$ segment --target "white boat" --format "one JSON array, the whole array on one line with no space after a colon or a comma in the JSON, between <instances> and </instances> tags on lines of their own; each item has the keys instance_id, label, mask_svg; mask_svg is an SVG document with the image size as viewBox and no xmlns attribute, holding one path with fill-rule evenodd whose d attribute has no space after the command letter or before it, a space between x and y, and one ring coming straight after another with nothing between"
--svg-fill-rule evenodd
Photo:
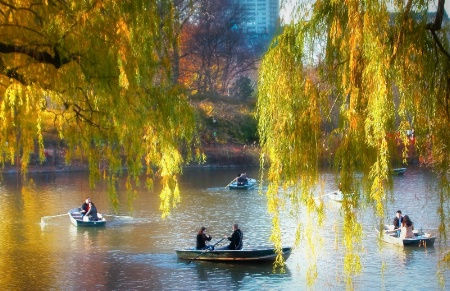
<instances>
[{"instance_id":1,"label":"white boat","mask_svg":"<svg viewBox=\"0 0 450 291\"><path fill-rule=\"evenodd\" d=\"M400 230L394 230L394 225L385 225L383 231L381 235L381 239L385 242L404 247L433 247L436 237L431 235L430 233L426 233L420 232L416 230L413 231L415 236L412 238L402 238L399 236ZM375 230L379 233L378 229Z\"/></svg>"},{"instance_id":2,"label":"white boat","mask_svg":"<svg viewBox=\"0 0 450 291\"><path fill-rule=\"evenodd\" d=\"M332 200L339 202L342 202L344 198L344 196L342 192L339 190L338 190L328 193L328 197Z\"/></svg>"},{"instance_id":3,"label":"white boat","mask_svg":"<svg viewBox=\"0 0 450 291\"><path fill-rule=\"evenodd\" d=\"M70 220L74 226L81 227L94 227L105 226L106 222L106 219L100 214L98 214L99 218L99 220L95 221L91 221L87 219L82 219L84 218L81 213L81 209L79 208L74 208L68 211L68 212Z\"/></svg>"}]
</instances>

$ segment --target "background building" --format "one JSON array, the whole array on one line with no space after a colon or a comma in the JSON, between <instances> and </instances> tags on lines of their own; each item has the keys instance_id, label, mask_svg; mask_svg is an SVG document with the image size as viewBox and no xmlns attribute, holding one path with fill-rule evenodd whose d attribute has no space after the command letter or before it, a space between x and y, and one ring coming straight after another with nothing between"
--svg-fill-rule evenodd
<instances>
[{"instance_id":1,"label":"background building","mask_svg":"<svg viewBox=\"0 0 450 291\"><path fill-rule=\"evenodd\" d=\"M244 33L249 34L265 34L272 35L275 31L278 22L280 9L279 0L239 0L240 4L245 8L245 14L243 26Z\"/></svg>"}]
</instances>

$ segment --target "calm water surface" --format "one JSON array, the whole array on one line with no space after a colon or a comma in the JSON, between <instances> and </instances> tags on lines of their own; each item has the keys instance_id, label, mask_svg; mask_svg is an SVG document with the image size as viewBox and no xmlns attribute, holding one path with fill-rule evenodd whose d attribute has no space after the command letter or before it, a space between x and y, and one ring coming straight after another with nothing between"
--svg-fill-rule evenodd
<instances>
[{"instance_id":1,"label":"calm water surface","mask_svg":"<svg viewBox=\"0 0 450 291\"><path fill-rule=\"evenodd\" d=\"M214 169L197 168L185 170L181 183L182 203L164 220L160 218L158 189L151 193L139 188L132 200L127 197L125 189L119 189L120 207L115 214L110 204L105 185L100 185L94 190L89 190L87 173L35 174L32 182L20 187L14 176L6 175L0 183L0 247L0 284L3 290L307 290L306 273L309 265L315 262L310 257L306 242L296 249L286 263L286 272L282 274L273 273L271 265L240 265L200 262L187 263L176 259L175 249L194 245L196 231L204 224L215 241L230 233L232 223L239 223L244 233L244 247L270 246L271 220L267 213L265 197L256 190L242 192L230 191L224 188L240 169ZM374 228L377 222L370 209L362 209L358 213L365 231L361 253L363 266L362 273L354 278L354 290L448 290L449 272L439 267L439 262L445 250L444 241L438 239L434 247L426 249L406 249L378 243ZM418 168L409 168L404 176L394 177L394 199L388 205L388 221L391 221L397 208L410 215L417 228L427 229L435 233L438 226L436 180L433 175ZM316 232L319 247L317 256L318 278L312 290L344 290L342 233L336 228L342 221L339 204L324 197L327 217L324 226ZM71 208L81 206L86 196L90 196L101 213L109 214L107 227L96 229L75 228L65 213ZM304 214L294 219L286 211L283 215L282 229L284 246L293 245L296 220L306 222ZM332 173L322 172L322 184L318 188L318 196L336 189L335 178ZM259 179L258 168L246 169L249 176Z\"/></svg>"}]
</instances>

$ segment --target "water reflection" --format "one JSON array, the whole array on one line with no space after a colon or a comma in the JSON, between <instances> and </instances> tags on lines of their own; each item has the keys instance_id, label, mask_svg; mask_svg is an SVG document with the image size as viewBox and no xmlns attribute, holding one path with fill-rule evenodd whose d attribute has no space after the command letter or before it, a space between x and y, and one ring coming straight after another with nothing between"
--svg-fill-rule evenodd
<instances>
[{"instance_id":1,"label":"water reflection","mask_svg":"<svg viewBox=\"0 0 450 291\"><path fill-rule=\"evenodd\" d=\"M382 257L386 270L386 275L384 279L385 286L389 286L396 285L399 290L411 290L411 288L419 290L427 290L434 289L429 286L437 283L436 270L433 266L437 263L436 257L439 255L437 251L434 247L428 248L411 248L391 247L383 247ZM378 272L379 268L378 264L369 263L366 267L370 270ZM397 274L401 274L401 278L410 278L410 280L399 280L399 276L390 276L394 273ZM412 280L417 277L423 278L423 280Z\"/></svg>"},{"instance_id":2,"label":"water reflection","mask_svg":"<svg viewBox=\"0 0 450 291\"><path fill-rule=\"evenodd\" d=\"M78 228L73 225L68 225L68 245L66 245L66 249L68 258L68 265L64 273L68 272L70 276L69 282L82 282L83 288L94 289L104 289L103 287L107 285L110 278L108 278L109 265L104 263L107 259L108 253L104 251L107 244L106 228Z\"/></svg>"},{"instance_id":3,"label":"water reflection","mask_svg":"<svg viewBox=\"0 0 450 291\"><path fill-rule=\"evenodd\" d=\"M136 189L136 197L130 201L124 188L118 189L119 209L112 209L104 184L99 184L95 190L90 190L86 173L39 175L33 176L33 183L21 188L13 178L7 176L0 184L0 217L3 222L0 226L0 283L5 289L16 290L40 289L45 290L145 290L201 290L305 290L307 267L317 262L318 279L315 289L345 290L343 266L344 252L341 229L342 221L341 204L322 197L326 213L325 227L316 229L314 234L318 248L317 261L312 260L305 243L293 252L286 264L286 274L273 274L271 265L250 265L198 262L189 264L176 258L175 249L194 246L197 229L204 224L216 243L224 235L229 235L232 223L238 223L244 234L244 247L271 246L271 217L267 215L266 199L256 191L231 191L223 187L242 169L198 169L186 169L180 183L181 203L166 220L160 218L158 189L149 193L144 187ZM355 290L408 290L411 285L405 282L416 282L413 286L420 290L439 289L436 277L441 246L437 240L434 248L405 249L386 244L380 245L374 229L378 222L371 209L362 208L357 211L365 233L361 246L362 274L355 279ZM393 199L387 204L386 221L391 221L397 208L410 215L417 228L438 228L439 222L436 211L439 202L432 187L434 179L431 174L420 170L408 169L404 176L394 177ZM71 208L80 206L86 196L90 196L103 214L107 214L108 223L105 228L77 228L71 224L66 212ZM305 212L294 215L286 211L282 213L282 230L284 246L292 246L297 221L305 222ZM336 181L333 173L323 172L317 196L336 190ZM245 169L250 176L258 178L258 169ZM45 226L40 225L43 217L47 217ZM403 280L395 276L401 272ZM450 276L444 272L445 281Z\"/></svg>"},{"instance_id":4,"label":"water reflection","mask_svg":"<svg viewBox=\"0 0 450 291\"><path fill-rule=\"evenodd\" d=\"M273 266L270 264L261 264L221 263L197 261L187 265L186 261L178 260L179 269L183 270L183 275L179 276L182 277L187 286L192 286L193 290L198 290L203 289L210 290L213 285L215 289L224 290L234 290L241 289L246 287L255 290L262 290L265 284L269 286L275 285L274 280L288 280L292 275L289 270L282 274L273 273ZM191 273L195 270L195 275L185 276ZM255 279L261 283L254 285Z\"/></svg>"}]
</instances>

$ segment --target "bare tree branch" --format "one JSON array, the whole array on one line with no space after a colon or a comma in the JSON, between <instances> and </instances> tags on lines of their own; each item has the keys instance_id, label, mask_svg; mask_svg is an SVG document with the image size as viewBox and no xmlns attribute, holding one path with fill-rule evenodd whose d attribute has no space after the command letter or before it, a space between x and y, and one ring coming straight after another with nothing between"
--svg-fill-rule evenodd
<instances>
[{"instance_id":1,"label":"bare tree branch","mask_svg":"<svg viewBox=\"0 0 450 291\"><path fill-rule=\"evenodd\" d=\"M24 54L39 62L47 63L53 66L58 69L62 66L74 60L78 59L78 56L73 55L68 57L63 57L60 55L59 50L55 47L53 48L54 56L49 53L45 51L41 51L24 46L2 43L0 43L0 53L17 53Z\"/></svg>"},{"instance_id":2,"label":"bare tree branch","mask_svg":"<svg viewBox=\"0 0 450 291\"><path fill-rule=\"evenodd\" d=\"M426 27L426 29L430 30L435 41L442 53L449 59L450 59L450 53L445 49L437 35L436 32L440 30L442 26L443 17L445 12L444 3L445 5L445 0L439 0L438 3L438 8L436 14L436 16L433 23L428 23Z\"/></svg>"}]
</instances>

